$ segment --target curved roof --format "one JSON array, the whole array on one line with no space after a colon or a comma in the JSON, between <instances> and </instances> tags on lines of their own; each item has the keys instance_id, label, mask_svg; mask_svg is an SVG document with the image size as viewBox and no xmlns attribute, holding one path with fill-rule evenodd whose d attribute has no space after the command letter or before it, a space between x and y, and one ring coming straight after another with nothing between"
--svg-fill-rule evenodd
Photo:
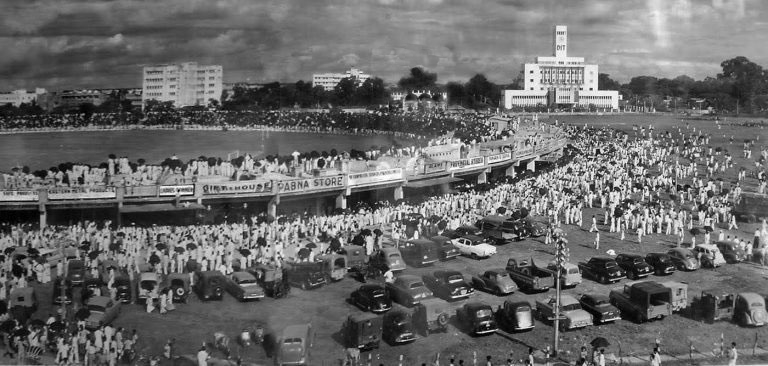
<instances>
[{"instance_id":1,"label":"curved roof","mask_svg":"<svg viewBox=\"0 0 768 366\"><path fill-rule=\"evenodd\" d=\"M418 99L418 98L415 94L411 93L410 93L405 97L405 101L414 101Z\"/></svg>"}]
</instances>

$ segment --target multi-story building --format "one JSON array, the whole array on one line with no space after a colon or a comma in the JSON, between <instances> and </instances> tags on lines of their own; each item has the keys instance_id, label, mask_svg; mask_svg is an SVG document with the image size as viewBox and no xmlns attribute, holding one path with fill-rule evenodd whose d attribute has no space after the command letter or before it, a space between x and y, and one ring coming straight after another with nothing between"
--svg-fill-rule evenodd
<instances>
[{"instance_id":1,"label":"multi-story building","mask_svg":"<svg viewBox=\"0 0 768 366\"><path fill-rule=\"evenodd\" d=\"M42 88L36 88L34 92L27 91L22 89L20 90L16 90L6 93L0 93L0 107L9 104L18 107L22 104L29 104L37 101L38 98L46 93L46 90Z\"/></svg>"},{"instance_id":2,"label":"multi-story building","mask_svg":"<svg viewBox=\"0 0 768 366\"><path fill-rule=\"evenodd\" d=\"M371 76L354 67L344 73L333 73L313 74L313 87L320 86L327 91L332 91L340 81L346 78L353 78L356 82L358 87L362 85L365 81L371 77Z\"/></svg>"},{"instance_id":3,"label":"multi-story building","mask_svg":"<svg viewBox=\"0 0 768 366\"><path fill-rule=\"evenodd\" d=\"M212 99L220 102L220 98L222 94L223 68L219 65L199 65L195 62L188 62L179 64L147 66L143 68L142 91L142 102L144 106L148 100L154 100L162 102L173 102L176 107L200 105L205 106Z\"/></svg>"},{"instance_id":4,"label":"multi-story building","mask_svg":"<svg viewBox=\"0 0 768 366\"><path fill-rule=\"evenodd\" d=\"M598 64L586 64L583 57L568 57L567 52L568 40L567 26L557 25L553 33L553 56L542 56L537 58L535 63L525 63L524 68L524 90L504 90L504 108L521 107L548 106L559 108L567 108L575 106L617 110L620 97L618 91L598 90Z\"/></svg>"}]
</instances>

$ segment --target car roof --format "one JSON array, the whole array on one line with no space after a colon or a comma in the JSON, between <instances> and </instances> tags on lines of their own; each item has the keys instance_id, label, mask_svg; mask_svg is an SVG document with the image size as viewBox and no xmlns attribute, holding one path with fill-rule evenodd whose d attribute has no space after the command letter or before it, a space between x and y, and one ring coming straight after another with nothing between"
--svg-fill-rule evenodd
<instances>
[{"instance_id":1,"label":"car roof","mask_svg":"<svg viewBox=\"0 0 768 366\"><path fill-rule=\"evenodd\" d=\"M485 271L484 273L487 273L495 275L503 274L507 274L509 273L505 270L507 269L499 268L493 268Z\"/></svg>"},{"instance_id":2,"label":"car roof","mask_svg":"<svg viewBox=\"0 0 768 366\"><path fill-rule=\"evenodd\" d=\"M443 276L459 275L463 277L463 275L461 272L454 270L438 270L433 272L434 277Z\"/></svg>"},{"instance_id":3,"label":"car roof","mask_svg":"<svg viewBox=\"0 0 768 366\"><path fill-rule=\"evenodd\" d=\"M219 271L216 270L212 271L203 271L199 272L201 277L212 277L223 276L223 274Z\"/></svg>"},{"instance_id":4,"label":"car roof","mask_svg":"<svg viewBox=\"0 0 768 366\"><path fill-rule=\"evenodd\" d=\"M434 245L434 242L430 240L422 238L418 238L420 239L412 239L407 241L407 243L410 243L420 245Z\"/></svg>"},{"instance_id":5,"label":"car roof","mask_svg":"<svg viewBox=\"0 0 768 366\"><path fill-rule=\"evenodd\" d=\"M251 274L247 272L241 271L236 272L232 273L232 277L238 280L255 279L255 277Z\"/></svg>"},{"instance_id":6,"label":"car roof","mask_svg":"<svg viewBox=\"0 0 768 366\"><path fill-rule=\"evenodd\" d=\"M386 254L391 254L395 253L400 254L399 250L397 248L393 247L383 247L385 248L381 248L380 251Z\"/></svg>"},{"instance_id":7,"label":"car roof","mask_svg":"<svg viewBox=\"0 0 768 366\"><path fill-rule=\"evenodd\" d=\"M668 254L666 253L654 252L646 254L646 257L668 257Z\"/></svg>"},{"instance_id":8,"label":"car roof","mask_svg":"<svg viewBox=\"0 0 768 366\"><path fill-rule=\"evenodd\" d=\"M603 294L595 293L588 293L583 295L584 297L588 297L593 299L596 300L605 300L605 301L609 300L609 297ZM561 294L561 298L562 300L562 296Z\"/></svg>"},{"instance_id":9,"label":"car roof","mask_svg":"<svg viewBox=\"0 0 768 366\"><path fill-rule=\"evenodd\" d=\"M385 289L384 286L383 286L379 284L365 284L361 286L360 286L359 290L369 291L376 290L383 290Z\"/></svg>"},{"instance_id":10,"label":"car roof","mask_svg":"<svg viewBox=\"0 0 768 366\"><path fill-rule=\"evenodd\" d=\"M434 241L438 241L442 243L446 241L450 241L451 239L445 236L439 235L437 236L435 236L431 237L431 240Z\"/></svg>"},{"instance_id":11,"label":"car roof","mask_svg":"<svg viewBox=\"0 0 768 366\"><path fill-rule=\"evenodd\" d=\"M686 254L690 254L691 252L689 249L685 248L673 248L668 251L668 253Z\"/></svg>"},{"instance_id":12,"label":"car roof","mask_svg":"<svg viewBox=\"0 0 768 366\"><path fill-rule=\"evenodd\" d=\"M525 301L510 301L509 300L505 301L505 303L508 306L513 308L517 308L523 306L531 307L531 305L529 302Z\"/></svg>"},{"instance_id":13,"label":"car roof","mask_svg":"<svg viewBox=\"0 0 768 366\"><path fill-rule=\"evenodd\" d=\"M489 305L481 302L471 302L464 305L465 308L471 310L478 310L486 308L493 308Z\"/></svg>"},{"instance_id":14,"label":"car roof","mask_svg":"<svg viewBox=\"0 0 768 366\"><path fill-rule=\"evenodd\" d=\"M91 304L100 306L105 307L111 301L111 297L101 296L95 296L88 299L86 304L91 306Z\"/></svg>"},{"instance_id":15,"label":"car roof","mask_svg":"<svg viewBox=\"0 0 768 366\"><path fill-rule=\"evenodd\" d=\"M283 338L303 338L307 336L308 330L311 326L310 324L300 324L296 325L289 325L284 328L282 332Z\"/></svg>"},{"instance_id":16,"label":"car roof","mask_svg":"<svg viewBox=\"0 0 768 366\"><path fill-rule=\"evenodd\" d=\"M492 221L502 222L508 220L508 218L504 216L498 215L490 215L485 217L481 220Z\"/></svg>"},{"instance_id":17,"label":"car roof","mask_svg":"<svg viewBox=\"0 0 768 366\"><path fill-rule=\"evenodd\" d=\"M753 302L758 302L765 303L765 299L760 295L756 293L750 292L746 292L742 293L737 294L739 295L737 296L742 297L748 302L752 303Z\"/></svg>"},{"instance_id":18,"label":"car roof","mask_svg":"<svg viewBox=\"0 0 768 366\"><path fill-rule=\"evenodd\" d=\"M615 261L615 259L611 257L603 256L595 256L597 257L593 257L589 260L594 260L606 262L609 261Z\"/></svg>"},{"instance_id":19,"label":"car roof","mask_svg":"<svg viewBox=\"0 0 768 366\"><path fill-rule=\"evenodd\" d=\"M348 316L348 320L349 319L353 322L357 323L375 319L379 318L380 317L376 315L371 313L353 313ZM284 333L285 335L285 330Z\"/></svg>"},{"instance_id":20,"label":"car roof","mask_svg":"<svg viewBox=\"0 0 768 366\"><path fill-rule=\"evenodd\" d=\"M578 303L578 300L573 296L569 294L561 294L560 299L560 304L561 306L568 305L576 303Z\"/></svg>"},{"instance_id":21,"label":"car roof","mask_svg":"<svg viewBox=\"0 0 768 366\"><path fill-rule=\"evenodd\" d=\"M468 235L464 235L461 237L472 241L482 241L483 239L479 236L471 234L466 234Z\"/></svg>"},{"instance_id":22,"label":"car roof","mask_svg":"<svg viewBox=\"0 0 768 366\"><path fill-rule=\"evenodd\" d=\"M621 253L617 255L617 257L621 256L622 257L634 259L640 258L641 259L643 258L642 255L636 254L625 253Z\"/></svg>"},{"instance_id":23,"label":"car roof","mask_svg":"<svg viewBox=\"0 0 768 366\"><path fill-rule=\"evenodd\" d=\"M643 281L641 282L637 282L632 284L631 286L642 290L648 293L655 293L668 292L670 289L657 282L653 281Z\"/></svg>"},{"instance_id":24,"label":"car roof","mask_svg":"<svg viewBox=\"0 0 768 366\"><path fill-rule=\"evenodd\" d=\"M696 247L700 247L704 249L710 250L714 250L718 248L713 244L697 244Z\"/></svg>"}]
</instances>

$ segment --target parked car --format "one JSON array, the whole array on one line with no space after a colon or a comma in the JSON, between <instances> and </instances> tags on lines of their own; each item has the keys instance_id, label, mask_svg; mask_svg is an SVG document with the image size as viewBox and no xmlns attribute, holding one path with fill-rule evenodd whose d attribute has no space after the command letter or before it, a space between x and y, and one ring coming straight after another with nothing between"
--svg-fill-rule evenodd
<instances>
[{"instance_id":1,"label":"parked car","mask_svg":"<svg viewBox=\"0 0 768 366\"><path fill-rule=\"evenodd\" d=\"M355 268L360 268L367 264L369 260L364 247L356 245L347 245L342 248L342 251L345 253L348 269Z\"/></svg>"},{"instance_id":2,"label":"parked car","mask_svg":"<svg viewBox=\"0 0 768 366\"><path fill-rule=\"evenodd\" d=\"M653 281L643 281L630 284L626 284L623 288L611 290L609 297L612 304L621 310L623 314L629 317L638 323L649 321L655 319L661 319L672 314L672 303L671 289Z\"/></svg>"},{"instance_id":3,"label":"parked car","mask_svg":"<svg viewBox=\"0 0 768 366\"><path fill-rule=\"evenodd\" d=\"M322 272L325 277L326 283L330 283L332 281L339 281L345 278L348 266L346 256L333 253L334 254L320 255L315 258L322 263Z\"/></svg>"},{"instance_id":4,"label":"parked car","mask_svg":"<svg viewBox=\"0 0 768 366\"><path fill-rule=\"evenodd\" d=\"M582 283L582 277L581 272L577 265L569 262L563 262L560 273L560 283L561 287L566 288L572 288ZM552 287L556 287L555 278L557 275L557 264L554 262L550 262L547 267L542 269L551 273L553 277L553 282Z\"/></svg>"},{"instance_id":5,"label":"parked car","mask_svg":"<svg viewBox=\"0 0 768 366\"><path fill-rule=\"evenodd\" d=\"M612 305L610 303L609 297L601 294L593 293L585 294L579 297L579 302L584 310L592 314L595 324L602 324L620 319L621 318L619 309Z\"/></svg>"},{"instance_id":6,"label":"parked car","mask_svg":"<svg viewBox=\"0 0 768 366\"><path fill-rule=\"evenodd\" d=\"M159 294L158 295L159 287L159 275L155 272L142 272L139 274L138 291L138 300L146 300L149 298L156 298Z\"/></svg>"},{"instance_id":7,"label":"parked car","mask_svg":"<svg viewBox=\"0 0 768 366\"><path fill-rule=\"evenodd\" d=\"M757 327L765 325L768 320L768 315L766 311L766 306L765 299L757 293L749 292L746 292L737 294L734 307L733 321L742 326L752 326Z\"/></svg>"},{"instance_id":8,"label":"parked car","mask_svg":"<svg viewBox=\"0 0 768 366\"><path fill-rule=\"evenodd\" d=\"M519 220L523 223L526 230L531 237L539 237L545 235L547 229L546 225L539 221L536 221L529 216Z\"/></svg>"},{"instance_id":9,"label":"parked car","mask_svg":"<svg viewBox=\"0 0 768 366\"><path fill-rule=\"evenodd\" d=\"M430 240L426 239L413 239L402 243L398 248L406 264L416 267L426 266L437 262L439 259L434 243Z\"/></svg>"},{"instance_id":10,"label":"parked car","mask_svg":"<svg viewBox=\"0 0 768 366\"><path fill-rule=\"evenodd\" d=\"M481 230L474 226L470 225L462 225L457 228L454 231L459 237L469 235L474 235L479 236L481 232Z\"/></svg>"},{"instance_id":11,"label":"parked car","mask_svg":"<svg viewBox=\"0 0 768 366\"><path fill-rule=\"evenodd\" d=\"M725 258L716 245L712 244L697 244L693 250L697 256L700 255L701 261L700 265L705 267L714 268L719 267L727 263L726 262Z\"/></svg>"},{"instance_id":12,"label":"parked car","mask_svg":"<svg viewBox=\"0 0 768 366\"><path fill-rule=\"evenodd\" d=\"M617 282L627 277L625 273L613 258L607 257L594 257L586 262L579 262L578 264L583 276L604 284Z\"/></svg>"},{"instance_id":13,"label":"parked car","mask_svg":"<svg viewBox=\"0 0 768 366\"><path fill-rule=\"evenodd\" d=\"M496 247L493 246L485 242L481 237L474 235L466 235L461 237L457 238L452 241L462 255L468 256L474 259L488 258L496 253Z\"/></svg>"},{"instance_id":14,"label":"parked car","mask_svg":"<svg viewBox=\"0 0 768 366\"><path fill-rule=\"evenodd\" d=\"M264 291L258 283L256 278L248 272L242 271L234 272L225 278L224 284L226 291L239 301L244 301L252 299L259 299L265 297Z\"/></svg>"},{"instance_id":15,"label":"parked car","mask_svg":"<svg viewBox=\"0 0 768 366\"><path fill-rule=\"evenodd\" d=\"M513 332L530 330L534 328L532 308L529 302L525 301L512 301L506 300L503 305L499 307L496 313L496 317L500 328L507 331Z\"/></svg>"},{"instance_id":16,"label":"parked car","mask_svg":"<svg viewBox=\"0 0 768 366\"><path fill-rule=\"evenodd\" d=\"M273 265L267 264L257 264L245 270L255 276L258 282L265 289L265 295L276 299L286 297L290 291L290 285L287 279L288 278L287 269L283 268L279 268Z\"/></svg>"},{"instance_id":17,"label":"parked car","mask_svg":"<svg viewBox=\"0 0 768 366\"><path fill-rule=\"evenodd\" d=\"M668 254L664 253L650 253L646 255L645 260L654 270L654 274L658 276L663 275L667 275L671 274L675 272L675 266Z\"/></svg>"},{"instance_id":18,"label":"parked car","mask_svg":"<svg viewBox=\"0 0 768 366\"><path fill-rule=\"evenodd\" d=\"M383 317L383 329L382 338L391 345L395 345L404 344L412 342L416 339L410 314L403 311L389 311Z\"/></svg>"},{"instance_id":19,"label":"parked car","mask_svg":"<svg viewBox=\"0 0 768 366\"><path fill-rule=\"evenodd\" d=\"M615 259L616 263L624 270L629 279L636 280L649 276L653 271L653 267L646 262L641 255L633 254L626 254L622 253L617 255Z\"/></svg>"},{"instance_id":20,"label":"parked car","mask_svg":"<svg viewBox=\"0 0 768 366\"><path fill-rule=\"evenodd\" d=\"M165 286L171 288L172 292L173 302L178 303L186 303L191 289L190 278L187 273L170 273L165 279Z\"/></svg>"},{"instance_id":21,"label":"parked car","mask_svg":"<svg viewBox=\"0 0 768 366\"><path fill-rule=\"evenodd\" d=\"M387 290L383 285L377 284L365 284L361 286L351 294L350 301L361 309L375 313L382 313L392 309L392 301Z\"/></svg>"},{"instance_id":22,"label":"parked car","mask_svg":"<svg viewBox=\"0 0 768 366\"><path fill-rule=\"evenodd\" d=\"M684 248L672 248L667 253L670 259L675 266L677 270L686 271L692 271L696 270L700 268L700 262L696 259L696 255L691 250Z\"/></svg>"},{"instance_id":23,"label":"parked car","mask_svg":"<svg viewBox=\"0 0 768 366\"><path fill-rule=\"evenodd\" d=\"M68 280L74 285L79 285L83 283L85 279L86 275L86 266L83 260L72 259L67 262L66 275Z\"/></svg>"},{"instance_id":24,"label":"parked car","mask_svg":"<svg viewBox=\"0 0 768 366\"><path fill-rule=\"evenodd\" d=\"M8 305L11 317L16 320L17 320L23 324L38 310L38 302L36 292L33 287L18 287L12 289L10 295Z\"/></svg>"},{"instance_id":25,"label":"parked car","mask_svg":"<svg viewBox=\"0 0 768 366\"><path fill-rule=\"evenodd\" d=\"M356 313L348 316L348 317L342 328L343 337L345 341L345 346L365 350L378 349L382 338L383 326L383 317L368 313Z\"/></svg>"},{"instance_id":26,"label":"parked car","mask_svg":"<svg viewBox=\"0 0 768 366\"><path fill-rule=\"evenodd\" d=\"M428 298L433 297L433 293L426 287L423 281L419 277L412 275L402 275L397 277L393 283L388 283L385 285L393 301L398 303L407 307L412 307L417 304L422 300Z\"/></svg>"},{"instance_id":27,"label":"parked car","mask_svg":"<svg viewBox=\"0 0 768 366\"><path fill-rule=\"evenodd\" d=\"M672 311L675 312L680 311L688 307L689 302L687 294L688 288L687 283L682 282L670 281L666 281L661 283L664 287L670 288L671 292L671 299Z\"/></svg>"},{"instance_id":28,"label":"parked car","mask_svg":"<svg viewBox=\"0 0 768 366\"><path fill-rule=\"evenodd\" d=\"M566 330L582 328L593 324L593 318L591 314L581 308L579 301L574 297L568 294L561 294L560 299L560 316L566 318L559 321L559 326L560 330ZM551 297L543 301L536 301L536 313L540 320L545 321L552 321L549 319L554 319L556 301L555 297Z\"/></svg>"},{"instance_id":29,"label":"parked car","mask_svg":"<svg viewBox=\"0 0 768 366\"><path fill-rule=\"evenodd\" d=\"M302 324L298 325L290 325L284 328L277 340L275 361L278 366L310 365L312 363L310 359L310 350L313 345L314 339L314 332L311 324Z\"/></svg>"},{"instance_id":30,"label":"parked car","mask_svg":"<svg viewBox=\"0 0 768 366\"><path fill-rule=\"evenodd\" d=\"M434 243L440 260L443 261L455 258L461 254L457 248L453 244L450 238L443 236L433 236L430 240Z\"/></svg>"},{"instance_id":31,"label":"parked car","mask_svg":"<svg viewBox=\"0 0 768 366\"><path fill-rule=\"evenodd\" d=\"M89 310L90 314L85 320L85 324L86 328L92 330L101 327L101 326L111 324L117 317L120 312L120 306L122 304L118 301L113 301L109 296L94 296L87 300L85 307Z\"/></svg>"},{"instance_id":32,"label":"parked car","mask_svg":"<svg viewBox=\"0 0 768 366\"><path fill-rule=\"evenodd\" d=\"M736 295L732 293L717 293L702 291L701 295L693 298L690 308L690 313L694 319L701 319L711 323L719 320L732 319L734 315L734 308Z\"/></svg>"},{"instance_id":33,"label":"parked car","mask_svg":"<svg viewBox=\"0 0 768 366\"><path fill-rule=\"evenodd\" d=\"M434 298L420 300L420 303L415 306L412 319L414 327L417 331L427 337L432 332L441 331L446 332L449 316L448 310L449 310L448 304L444 301Z\"/></svg>"},{"instance_id":34,"label":"parked car","mask_svg":"<svg viewBox=\"0 0 768 366\"><path fill-rule=\"evenodd\" d=\"M434 295L447 301L468 298L475 290L465 281L463 276L460 272L451 270L439 270L422 276L422 279L427 288L431 290Z\"/></svg>"},{"instance_id":35,"label":"parked car","mask_svg":"<svg viewBox=\"0 0 768 366\"><path fill-rule=\"evenodd\" d=\"M494 333L498 328L494 315L493 310L491 306L480 302L470 302L457 309L457 318L458 322L469 334L479 336Z\"/></svg>"},{"instance_id":36,"label":"parked car","mask_svg":"<svg viewBox=\"0 0 768 366\"><path fill-rule=\"evenodd\" d=\"M323 263L319 262L293 262L285 265L287 272L287 282L292 286L301 288L303 290L309 290L321 287L326 283L324 274L323 273Z\"/></svg>"},{"instance_id":37,"label":"parked car","mask_svg":"<svg viewBox=\"0 0 768 366\"><path fill-rule=\"evenodd\" d=\"M538 267L531 258L530 264L528 261L514 258L510 258L507 262L506 269L510 276L516 283L520 289L530 291L547 291L554 282L554 277L551 272Z\"/></svg>"},{"instance_id":38,"label":"parked car","mask_svg":"<svg viewBox=\"0 0 768 366\"><path fill-rule=\"evenodd\" d=\"M103 296L110 295L106 289L106 285L100 278L87 276L85 280L82 287L82 296L84 300L89 298L93 296Z\"/></svg>"},{"instance_id":39,"label":"parked car","mask_svg":"<svg viewBox=\"0 0 768 366\"><path fill-rule=\"evenodd\" d=\"M516 284L509 275L505 268L499 268L497 269L493 269L487 270L481 274L472 277L472 285L476 289L502 296L513 293L517 288Z\"/></svg>"},{"instance_id":40,"label":"parked car","mask_svg":"<svg viewBox=\"0 0 768 366\"><path fill-rule=\"evenodd\" d=\"M714 244L718 247L724 258L727 263L739 263L746 260L746 253L742 250L738 244L732 241L719 241Z\"/></svg>"},{"instance_id":41,"label":"parked car","mask_svg":"<svg viewBox=\"0 0 768 366\"><path fill-rule=\"evenodd\" d=\"M128 274L122 271L117 271L111 286L115 289L116 299L123 303L130 303L132 299L131 282L130 278ZM188 279L188 275L184 274L183 275ZM109 285L109 282L106 283Z\"/></svg>"},{"instance_id":42,"label":"parked car","mask_svg":"<svg viewBox=\"0 0 768 366\"><path fill-rule=\"evenodd\" d=\"M480 236L482 236L490 243L496 245L504 244L512 240L518 239L518 236L513 227L512 221L507 217L499 215L489 215L478 221L475 226L480 230Z\"/></svg>"},{"instance_id":43,"label":"parked car","mask_svg":"<svg viewBox=\"0 0 768 366\"><path fill-rule=\"evenodd\" d=\"M193 290L202 301L210 300L221 300L223 297L225 279L223 274L218 271L199 271L194 274L195 279L194 281Z\"/></svg>"},{"instance_id":44,"label":"parked car","mask_svg":"<svg viewBox=\"0 0 768 366\"><path fill-rule=\"evenodd\" d=\"M371 257L370 264L383 272L390 270L394 272L406 270L406 265L399 250L393 247L383 247L376 254Z\"/></svg>"}]
</instances>

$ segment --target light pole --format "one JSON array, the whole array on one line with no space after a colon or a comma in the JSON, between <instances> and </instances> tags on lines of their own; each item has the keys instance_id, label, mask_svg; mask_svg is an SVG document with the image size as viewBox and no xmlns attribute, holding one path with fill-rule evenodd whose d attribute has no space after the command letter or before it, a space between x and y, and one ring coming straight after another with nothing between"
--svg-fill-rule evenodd
<instances>
[{"instance_id":1,"label":"light pole","mask_svg":"<svg viewBox=\"0 0 768 366\"><path fill-rule=\"evenodd\" d=\"M556 239L556 252L555 256L556 264L556 275L555 279L556 291L556 298L554 316L554 323L553 330L554 334L553 345L553 356L557 356L559 348L559 332L561 316L560 311L561 287L561 277L563 266L567 261L568 251L566 247L567 240L561 236L565 234L560 234Z\"/></svg>"}]
</instances>

